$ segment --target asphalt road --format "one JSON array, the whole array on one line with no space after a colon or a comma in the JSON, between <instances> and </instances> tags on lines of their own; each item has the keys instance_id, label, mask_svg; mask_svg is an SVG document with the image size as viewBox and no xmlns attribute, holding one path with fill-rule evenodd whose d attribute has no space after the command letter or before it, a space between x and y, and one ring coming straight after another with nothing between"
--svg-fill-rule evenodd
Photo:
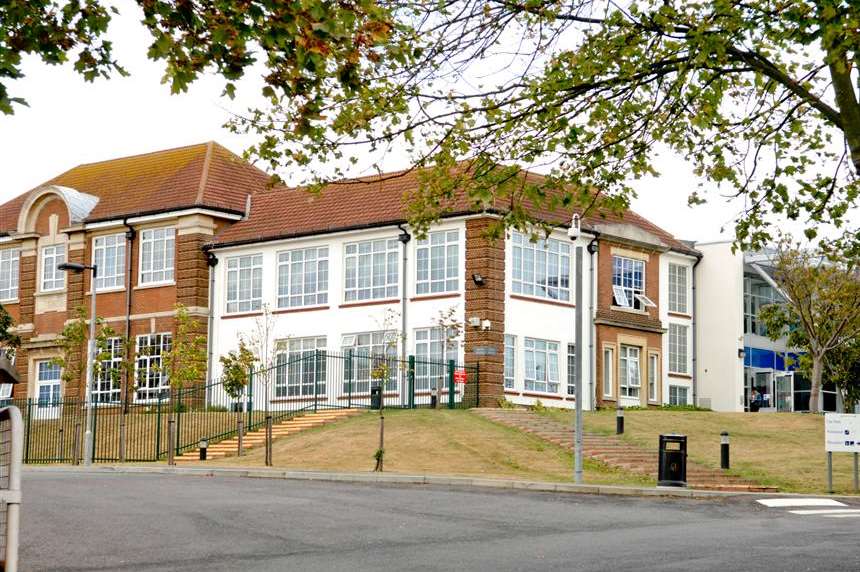
<instances>
[{"instance_id":1,"label":"asphalt road","mask_svg":"<svg viewBox=\"0 0 860 572\"><path fill-rule=\"evenodd\" d=\"M492 490L386 486L238 478L25 472L21 557L24 570L181 570L185 571L286 570L722 570L860 570L860 519L791 514L784 508L766 508L750 497L700 501L496 491Z\"/></svg>"}]
</instances>

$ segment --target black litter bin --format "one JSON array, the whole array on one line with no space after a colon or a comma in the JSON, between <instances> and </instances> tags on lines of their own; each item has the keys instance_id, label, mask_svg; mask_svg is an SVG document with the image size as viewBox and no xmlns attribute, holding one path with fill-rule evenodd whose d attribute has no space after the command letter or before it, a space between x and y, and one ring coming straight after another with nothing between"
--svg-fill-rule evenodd
<instances>
[{"instance_id":1,"label":"black litter bin","mask_svg":"<svg viewBox=\"0 0 860 572\"><path fill-rule=\"evenodd\" d=\"M687 436L683 435L659 435L658 486L667 486L686 487Z\"/></svg>"},{"instance_id":2,"label":"black litter bin","mask_svg":"<svg viewBox=\"0 0 860 572\"><path fill-rule=\"evenodd\" d=\"M377 410L381 409L382 401L382 388L379 386L371 388L371 409Z\"/></svg>"}]
</instances>

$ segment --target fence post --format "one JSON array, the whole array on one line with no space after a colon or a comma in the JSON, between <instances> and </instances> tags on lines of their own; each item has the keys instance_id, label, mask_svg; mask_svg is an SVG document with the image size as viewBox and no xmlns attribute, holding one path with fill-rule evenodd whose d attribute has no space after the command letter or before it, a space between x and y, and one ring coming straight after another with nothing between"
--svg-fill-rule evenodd
<instances>
[{"instance_id":1,"label":"fence post","mask_svg":"<svg viewBox=\"0 0 860 572\"><path fill-rule=\"evenodd\" d=\"M271 467L273 463L272 460L272 428L273 430L272 416L267 414L266 421L266 444L265 461L265 465Z\"/></svg>"},{"instance_id":2,"label":"fence post","mask_svg":"<svg viewBox=\"0 0 860 572\"><path fill-rule=\"evenodd\" d=\"M316 349L314 355L314 412L317 413L318 388L320 368L319 367L319 360L320 350Z\"/></svg>"},{"instance_id":3,"label":"fence post","mask_svg":"<svg viewBox=\"0 0 860 572\"><path fill-rule=\"evenodd\" d=\"M172 466L175 465L175 451L174 446L175 424L175 420L172 415L168 420L168 445L167 450L168 460L168 465Z\"/></svg>"},{"instance_id":4,"label":"fence post","mask_svg":"<svg viewBox=\"0 0 860 572\"><path fill-rule=\"evenodd\" d=\"M353 367L353 350L349 349L347 352L347 381L348 403L348 408L351 408L352 404L352 389Z\"/></svg>"},{"instance_id":5,"label":"fence post","mask_svg":"<svg viewBox=\"0 0 860 572\"><path fill-rule=\"evenodd\" d=\"M411 410L415 408L415 356L411 354L408 358L407 378L408 382L408 406Z\"/></svg>"},{"instance_id":6,"label":"fence post","mask_svg":"<svg viewBox=\"0 0 860 572\"><path fill-rule=\"evenodd\" d=\"M98 442L97 438L98 432L98 413L99 409L96 405L95 399L91 396L90 401L87 406L92 409L92 422L91 449L89 463L95 463L98 457L97 452L98 448L97 444Z\"/></svg>"},{"instance_id":7,"label":"fence post","mask_svg":"<svg viewBox=\"0 0 860 572\"><path fill-rule=\"evenodd\" d=\"M252 367L249 373L249 388L246 401L247 409L247 422L245 425L249 430L253 425L252 418L253 406L254 384L254 372Z\"/></svg>"},{"instance_id":8,"label":"fence post","mask_svg":"<svg viewBox=\"0 0 860 572\"><path fill-rule=\"evenodd\" d=\"M155 453L154 461L158 461L160 458L161 430L161 405L162 397L160 391L157 398L156 426Z\"/></svg>"},{"instance_id":9,"label":"fence post","mask_svg":"<svg viewBox=\"0 0 860 572\"><path fill-rule=\"evenodd\" d=\"M448 408L453 409L455 404L454 381L454 376L455 364L454 360L448 360Z\"/></svg>"},{"instance_id":10,"label":"fence post","mask_svg":"<svg viewBox=\"0 0 860 572\"><path fill-rule=\"evenodd\" d=\"M29 460L29 456L31 436L31 429L32 407L32 398L27 398L27 418L26 431L25 442L24 463L27 463Z\"/></svg>"},{"instance_id":11,"label":"fence post","mask_svg":"<svg viewBox=\"0 0 860 572\"><path fill-rule=\"evenodd\" d=\"M126 415L127 411L125 406L121 406L120 411L119 441L119 462L124 463L126 459Z\"/></svg>"},{"instance_id":12,"label":"fence post","mask_svg":"<svg viewBox=\"0 0 860 572\"><path fill-rule=\"evenodd\" d=\"M176 408L175 415L172 417L176 420L175 431L175 440L171 438L171 446L175 447L175 456L179 456L180 454L181 427L182 413L182 396L183 390L178 388L177 393L177 398L175 408Z\"/></svg>"},{"instance_id":13,"label":"fence post","mask_svg":"<svg viewBox=\"0 0 860 572\"><path fill-rule=\"evenodd\" d=\"M76 422L74 427L73 444L73 464L78 466L80 459L81 432L81 422Z\"/></svg>"},{"instance_id":14,"label":"fence post","mask_svg":"<svg viewBox=\"0 0 860 572\"><path fill-rule=\"evenodd\" d=\"M61 425L58 430L58 444L57 455L58 461L62 463L64 460L64 430Z\"/></svg>"}]
</instances>

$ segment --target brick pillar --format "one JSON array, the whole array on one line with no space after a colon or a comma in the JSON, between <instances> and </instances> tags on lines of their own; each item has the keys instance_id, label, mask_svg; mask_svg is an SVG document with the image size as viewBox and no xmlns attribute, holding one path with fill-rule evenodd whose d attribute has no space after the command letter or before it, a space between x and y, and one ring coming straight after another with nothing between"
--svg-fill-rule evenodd
<instances>
[{"instance_id":1,"label":"brick pillar","mask_svg":"<svg viewBox=\"0 0 860 572\"><path fill-rule=\"evenodd\" d=\"M467 362L479 364L478 404L482 407L497 407L503 395L504 369L504 345L505 263L505 243L503 239L492 241L487 237L486 229L494 221L490 217L466 220L465 301L465 353ZM487 331L468 325L469 319L474 317L491 321L491 328ZM473 274L480 274L484 279L484 285L478 287L472 279Z\"/></svg>"},{"instance_id":2,"label":"brick pillar","mask_svg":"<svg viewBox=\"0 0 860 572\"><path fill-rule=\"evenodd\" d=\"M77 319L79 308L83 307L88 320L91 300L89 296L85 296L85 290L92 289L89 270L80 273L72 272L66 272L66 284L67 288L66 301L66 320L73 320ZM78 356L69 356L67 370L81 372L80 378L70 380L64 390L64 397L84 399L86 393L86 343ZM81 233L76 236L70 236L67 248L67 260L71 263L86 264L88 260L88 253L84 243L79 242L84 240L84 235ZM96 311L98 316L99 312L98 307Z\"/></svg>"},{"instance_id":3,"label":"brick pillar","mask_svg":"<svg viewBox=\"0 0 860 572\"><path fill-rule=\"evenodd\" d=\"M212 239L212 235L200 232L179 232L176 241L176 302L186 306L192 319L196 324L193 333L204 337L208 336L208 326L206 313L198 310L208 308L209 302L209 268L202 248L204 244ZM199 379L200 384L205 383L205 379Z\"/></svg>"},{"instance_id":4,"label":"brick pillar","mask_svg":"<svg viewBox=\"0 0 860 572\"><path fill-rule=\"evenodd\" d=\"M33 239L31 245L23 242L19 264L19 318L17 326L25 326L26 330L20 333L21 345L25 346L33 334L32 328L34 323L35 301L34 293L36 288L37 258L36 243ZM29 394L29 372L28 351L22 346L16 352L15 364L21 381L13 389L13 398L26 398Z\"/></svg>"}]
</instances>

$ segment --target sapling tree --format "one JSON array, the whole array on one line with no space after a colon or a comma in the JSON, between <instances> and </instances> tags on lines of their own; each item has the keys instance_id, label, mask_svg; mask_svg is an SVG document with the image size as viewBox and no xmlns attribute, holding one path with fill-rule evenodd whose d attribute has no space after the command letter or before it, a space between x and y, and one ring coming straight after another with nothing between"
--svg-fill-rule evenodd
<instances>
[{"instance_id":1,"label":"sapling tree","mask_svg":"<svg viewBox=\"0 0 860 572\"><path fill-rule=\"evenodd\" d=\"M456 306L451 306L444 310L440 310L434 321L437 328L441 330L442 336L444 340L444 350L440 358L443 364L452 359L456 361L457 355L456 356L457 343L463 331L463 323L458 319L459 311ZM443 376L433 376L434 382L434 390L437 399L436 402L438 407L441 402L441 387L444 387L445 383L446 366L442 364L441 369ZM432 364L427 365L431 367L439 368L440 366Z\"/></svg>"},{"instance_id":2,"label":"sapling tree","mask_svg":"<svg viewBox=\"0 0 860 572\"><path fill-rule=\"evenodd\" d=\"M402 333L391 335L393 332L397 332L396 326L399 322L400 313L388 307L383 315L382 320L378 322L384 334L384 348L382 356L370 355L371 365L370 375L372 382L372 387L378 387L380 391L379 418L380 422L379 429L379 445L374 455L376 462L374 472L382 472L383 468L385 451L384 446L384 416L385 394L386 385L398 374L398 360L394 357L397 353L397 346L402 337Z\"/></svg>"},{"instance_id":3,"label":"sapling tree","mask_svg":"<svg viewBox=\"0 0 860 572\"><path fill-rule=\"evenodd\" d=\"M275 320L269 304L263 302L261 314L255 318L253 327L248 334L240 334L239 338L245 348L252 352L259 367L259 373L264 387L265 399L265 410L268 414L270 402L270 386L274 372L273 369L275 357L275 342L274 338Z\"/></svg>"},{"instance_id":4,"label":"sapling tree","mask_svg":"<svg viewBox=\"0 0 860 572\"><path fill-rule=\"evenodd\" d=\"M241 397L249 381L254 364L258 361L255 355L247 346L240 338L237 350L232 350L218 358L222 368L221 381L225 393L235 402ZM237 426L241 416L241 408L236 407Z\"/></svg>"}]
</instances>

